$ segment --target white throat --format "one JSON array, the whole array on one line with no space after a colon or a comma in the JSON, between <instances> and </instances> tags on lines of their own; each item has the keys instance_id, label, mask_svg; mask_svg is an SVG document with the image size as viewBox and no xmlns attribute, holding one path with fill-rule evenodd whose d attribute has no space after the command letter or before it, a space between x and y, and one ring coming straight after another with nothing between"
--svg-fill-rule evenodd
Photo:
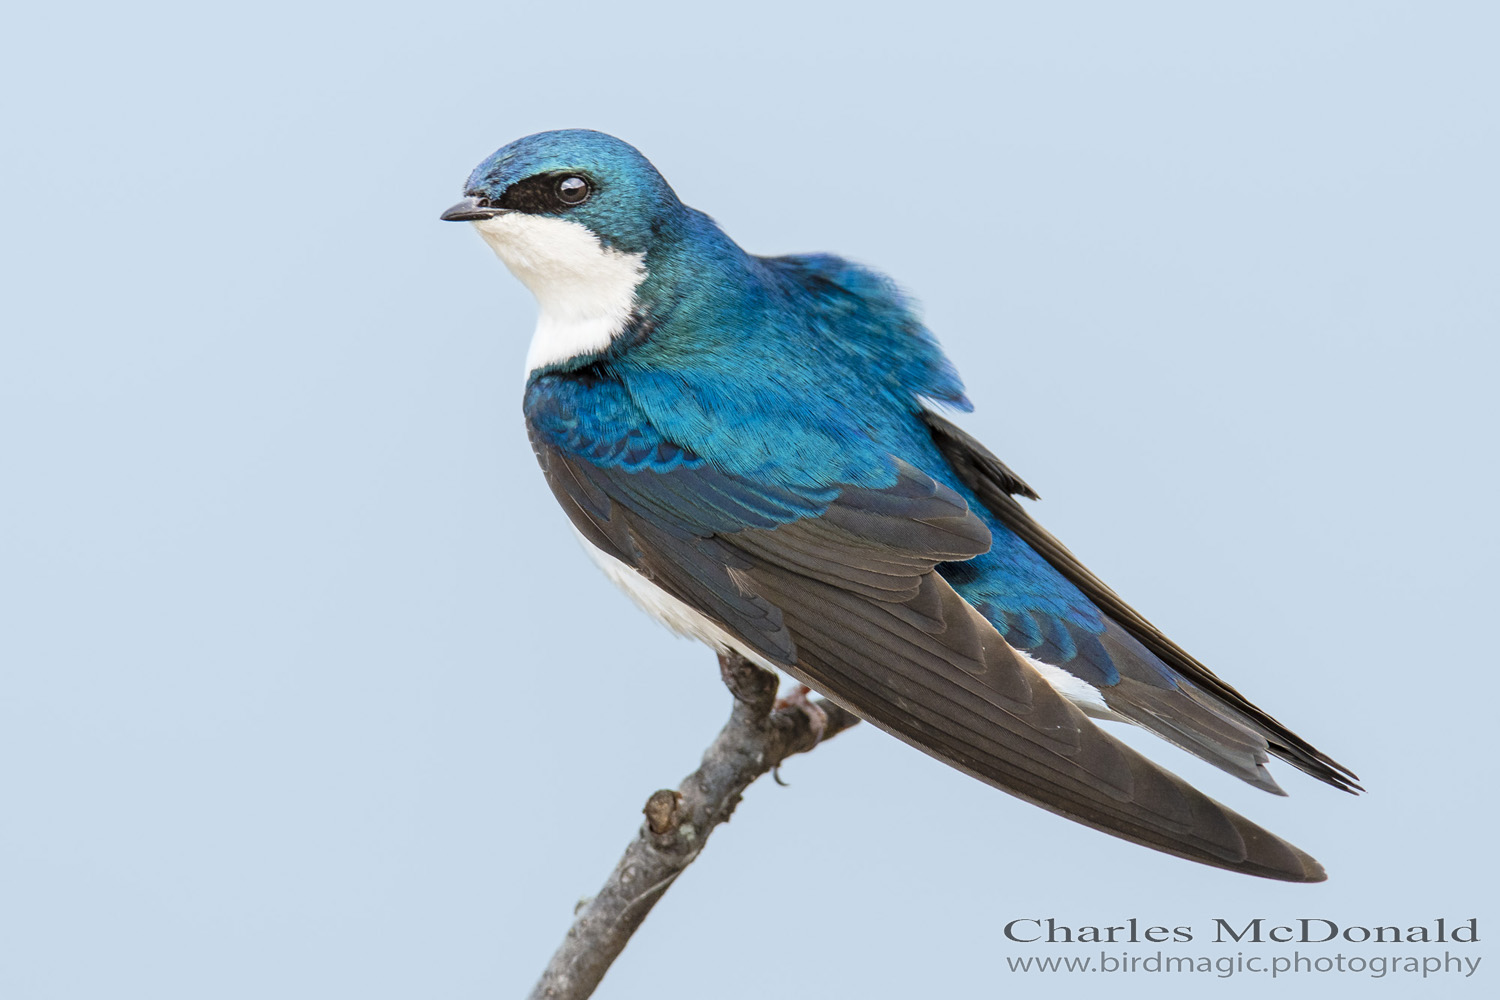
<instances>
[{"instance_id":1,"label":"white throat","mask_svg":"<svg viewBox=\"0 0 1500 1000\"><path fill-rule=\"evenodd\" d=\"M590 230L574 221L511 212L472 224L515 277L528 287L538 302L538 317L526 361L526 371L603 350L623 331L635 305L634 291L645 278L644 254L632 254L604 247Z\"/></svg>"}]
</instances>

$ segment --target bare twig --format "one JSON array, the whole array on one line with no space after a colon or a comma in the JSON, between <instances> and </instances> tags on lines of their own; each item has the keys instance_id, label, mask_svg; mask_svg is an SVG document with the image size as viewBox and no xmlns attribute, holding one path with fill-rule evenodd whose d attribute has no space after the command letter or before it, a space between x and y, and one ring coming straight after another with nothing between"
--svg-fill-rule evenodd
<instances>
[{"instance_id":1,"label":"bare twig","mask_svg":"<svg viewBox=\"0 0 1500 1000\"><path fill-rule=\"evenodd\" d=\"M530 1000L582 1000L588 998L658 899L703 849L713 828L729 819L746 788L760 776L777 768L786 757L808 750L858 721L856 717L826 700L808 700L804 692L777 702L778 676L732 653L720 656L721 676L735 698L731 716L703 757L702 763L676 790L664 789L651 794L644 808L646 821L597 895L582 905L574 922L533 991Z\"/></svg>"}]
</instances>

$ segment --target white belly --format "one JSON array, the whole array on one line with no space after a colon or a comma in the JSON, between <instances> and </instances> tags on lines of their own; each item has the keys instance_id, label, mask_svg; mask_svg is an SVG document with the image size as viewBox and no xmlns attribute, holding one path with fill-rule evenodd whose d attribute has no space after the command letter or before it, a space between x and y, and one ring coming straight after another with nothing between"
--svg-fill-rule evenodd
<instances>
[{"instance_id":1,"label":"white belly","mask_svg":"<svg viewBox=\"0 0 1500 1000\"><path fill-rule=\"evenodd\" d=\"M760 653L747 648L722 627L689 605L667 592L636 570L594 545L575 529L574 533L590 557L609 579L630 597L633 602L658 621L679 635L700 640L718 652L734 651L766 669L779 670L778 666Z\"/></svg>"},{"instance_id":2,"label":"white belly","mask_svg":"<svg viewBox=\"0 0 1500 1000\"><path fill-rule=\"evenodd\" d=\"M700 640L718 652L734 651L766 669L779 670L778 665L740 643L728 632L703 614L661 588L636 570L597 547L575 529L575 535L590 557L606 576L648 614L679 635ZM1040 675L1053 689L1091 717L1115 720L1119 718L1106 704L1098 689L1057 666L1036 659L1019 650L1020 657Z\"/></svg>"}]
</instances>

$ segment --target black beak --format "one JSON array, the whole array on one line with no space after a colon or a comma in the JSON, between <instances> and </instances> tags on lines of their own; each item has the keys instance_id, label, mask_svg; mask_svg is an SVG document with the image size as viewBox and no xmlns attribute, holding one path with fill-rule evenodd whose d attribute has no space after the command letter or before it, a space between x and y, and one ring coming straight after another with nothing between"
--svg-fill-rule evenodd
<instances>
[{"instance_id":1,"label":"black beak","mask_svg":"<svg viewBox=\"0 0 1500 1000\"><path fill-rule=\"evenodd\" d=\"M441 221L457 221L470 222L486 220L507 213L512 210L492 206L484 199L477 196L468 196L442 213L440 217Z\"/></svg>"}]
</instances>

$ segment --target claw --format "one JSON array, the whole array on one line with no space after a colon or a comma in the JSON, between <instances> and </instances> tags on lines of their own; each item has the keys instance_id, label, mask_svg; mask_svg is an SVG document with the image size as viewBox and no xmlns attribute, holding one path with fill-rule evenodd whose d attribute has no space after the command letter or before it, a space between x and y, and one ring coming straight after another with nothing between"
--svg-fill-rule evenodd
<instances>
[{"instance_id":1,"label":"claw","mask_svg":"<svg viewBox=\"0 0 1500 1000\"><path fill-rule=\"evenodd\" d=\"M798 709L805 713L808 719L815 745L822 740L828 724L828 715L822 707L808 697L812 691L807 685L797 684L786 697L778 699L775 705L775 710L788 709ZM777 775L773 775L778 783L782 783Z\"/></svg>"}]
</instances>

